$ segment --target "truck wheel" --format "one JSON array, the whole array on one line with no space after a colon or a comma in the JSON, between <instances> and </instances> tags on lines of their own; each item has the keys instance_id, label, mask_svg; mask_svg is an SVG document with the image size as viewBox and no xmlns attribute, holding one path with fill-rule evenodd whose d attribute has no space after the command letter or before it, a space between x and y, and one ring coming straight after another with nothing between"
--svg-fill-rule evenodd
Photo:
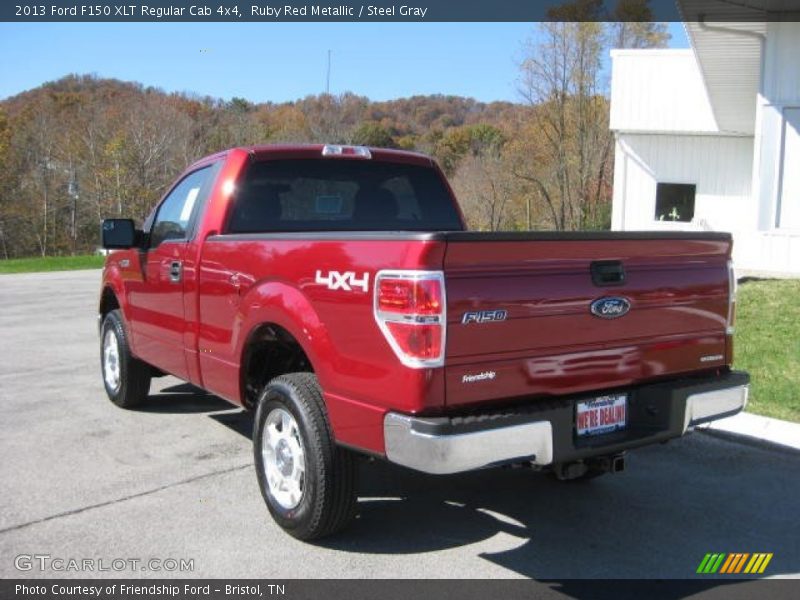
<instances>
[{"instance_id":1,"label":"truck wheel","mask_svg":"<svg viewBox=\"0 0 800 600\"><path fill-rule=\"evenodd\" d=\"M293 373L276 377L265 387L259 399L256 412L254 432L254 455L257 475L262 495L275 521L288 533L301 540L311 540L335 533L345 527L356 514L356 498L357 463L353 453L335 445L316 376L311 373Z\"/></svg>"},{"instance_id":2,"label":"truck wheel","mask_svg":"<svg viewBox=\"0 0 800 600\"><path fill-rule=\"evenodd\" d=\"M109 312L104 319L101 330L101 346L100 350L102 375L105 388L109 399L116 405L122 408L133 408L142 404L147 397L149 390L151 378L150 366L131 355L123 322L119 309Z\"/></svg>"}]
</instances>

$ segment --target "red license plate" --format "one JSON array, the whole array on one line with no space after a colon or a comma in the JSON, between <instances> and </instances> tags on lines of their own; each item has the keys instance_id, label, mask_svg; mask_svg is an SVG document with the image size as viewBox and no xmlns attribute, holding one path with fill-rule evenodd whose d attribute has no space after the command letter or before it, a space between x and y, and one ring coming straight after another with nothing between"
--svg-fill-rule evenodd
<instances>
[{"instance_id":1,"label":"red license plate","mask_svg":"<svg viewBox=\"0 0 800 600\"><path fill-rule=\"evenodd\" d=\"M608 433L625 428L627 424L627 394L615 394L596 398L591 400L578 402L576 406L576 428L578 436L588 436Z\"/></svg>"}]
</instances>

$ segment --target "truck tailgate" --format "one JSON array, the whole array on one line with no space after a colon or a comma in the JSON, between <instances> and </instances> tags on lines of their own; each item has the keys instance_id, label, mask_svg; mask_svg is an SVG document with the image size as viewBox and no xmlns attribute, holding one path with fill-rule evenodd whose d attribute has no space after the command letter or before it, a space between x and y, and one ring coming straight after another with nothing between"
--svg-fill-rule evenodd
<instances>
[{"instance_id":1,"label":"truck tailgate","mask_svg":"<svg viewBox=\"0 0 800 600\"><path fill-rule=\"evenodd\" d=\"M635 233L566 234L494 234L464 233L448 234L444 266L447 292L446 403L451 407L524 397L579 393L620 387L672 375L712 369L726 365L730 240L729 234ZM593 301L610 297L612 307L630 305L627 314L608 319L590 312ZM609 283L592 276L592 264L612 275ZM621 265L624 281L614 281Z\"/></svg>"}]
</instances>

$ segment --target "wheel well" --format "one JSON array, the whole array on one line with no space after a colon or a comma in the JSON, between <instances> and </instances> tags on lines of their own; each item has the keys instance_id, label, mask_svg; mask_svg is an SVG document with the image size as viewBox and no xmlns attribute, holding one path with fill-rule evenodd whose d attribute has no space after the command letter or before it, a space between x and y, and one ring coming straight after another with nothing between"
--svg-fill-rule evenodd
<instances>
[{"instance_id":1,"label":"wheel well","mask_svg":"<svg viewBox=\"0 0 800 600\"><path fill-rule=\"evenodd\" d=\"M256 328L250 335L244 349L241 372L241 388L243 392L243 402L246 407L254 406L263 387L273 378L286 373L297 372L313 372L314 370L310 361L299 342L287 331L278 325L266 323Z\"/></svg>"},{"instance_id":2,"label":"wheel well","mask_svg":"<svg viewBox=\"0 0 800 600\"><path fill-rule=\"evenodd\" d=\"M102 319L103 317L113 310L121 308L115 294L110 287L106 287L102 292L99 310Z\"/></svg>"}]
</instances>

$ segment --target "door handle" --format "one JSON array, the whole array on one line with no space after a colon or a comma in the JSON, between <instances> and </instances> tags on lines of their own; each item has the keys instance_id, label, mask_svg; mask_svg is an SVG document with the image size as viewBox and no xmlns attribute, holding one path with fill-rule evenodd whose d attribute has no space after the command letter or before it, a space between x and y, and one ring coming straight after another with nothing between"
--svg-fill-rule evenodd
<instances>
[{"instance_id":1,"label":"door handle","mask_svg":"<svg viewBox=\"0 0 800 600\"><path fill-rule=\"evenodd\" d=\"M176 283L181 281L182 273L182 265L181 261L172 261L170 264L170 269L169 273L171 282Z\"/></svg>"}]
</instances>

